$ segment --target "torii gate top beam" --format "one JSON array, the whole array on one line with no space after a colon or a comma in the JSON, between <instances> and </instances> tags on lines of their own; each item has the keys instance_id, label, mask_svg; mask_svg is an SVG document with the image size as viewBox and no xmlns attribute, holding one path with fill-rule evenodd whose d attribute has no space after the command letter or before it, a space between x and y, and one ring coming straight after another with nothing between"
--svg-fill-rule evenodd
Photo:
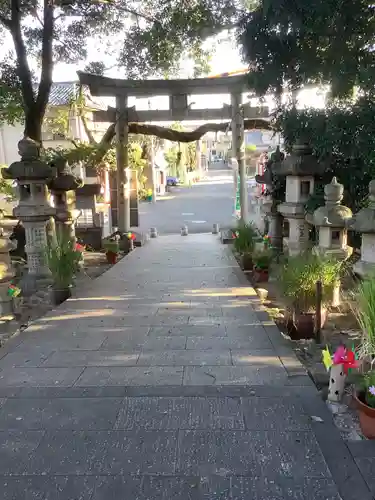
<instances>
[{"instance_id":1,"label":"torii gate top beam","mask_svg":"<svg viewBox=\"0 0 375 500\"><path fill-rule=\"evenodd\" d=\"M233 91L238 92L246 91L247 87L246 77L242 75L214 78L181 79L169 80L160 79L142 80L138 80L116 79L82 72L78 72L80 83L89 87L90 91L93 96L122 96L143 97L180 95L231 94Z\"/></svg>"}]
</instances>

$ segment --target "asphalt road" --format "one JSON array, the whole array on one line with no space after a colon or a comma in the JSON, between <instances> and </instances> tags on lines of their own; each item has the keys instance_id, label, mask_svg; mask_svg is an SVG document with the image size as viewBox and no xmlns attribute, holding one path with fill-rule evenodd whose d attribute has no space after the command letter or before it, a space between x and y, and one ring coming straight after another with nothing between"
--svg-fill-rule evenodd
<instances>
[{"instance_id":1,"label":"asphalt road","mask_svg":"<svg viewBox=\"0 0 375 500\"><path fill-rule=\"evenodd\" d=\"M214 223L219 223L221 227L229 227L233 225L234 193L232 172L221 163L217 163L208 170L206 179L191 187L174 187L165 199L160 199L155 203L141 203L140 208L140 229L144 232L149 231L149 227L156 227L160 234L172 234L179 233L182 226L186 224L190 233L204 233L211 232Z\"/></svg>"}]
</instances>

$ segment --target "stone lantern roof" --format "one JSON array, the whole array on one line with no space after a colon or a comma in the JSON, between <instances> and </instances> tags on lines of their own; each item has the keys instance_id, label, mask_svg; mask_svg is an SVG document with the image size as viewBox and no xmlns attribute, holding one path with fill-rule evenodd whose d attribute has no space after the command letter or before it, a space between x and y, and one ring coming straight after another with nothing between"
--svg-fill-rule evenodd
<instances>
[{"instance_id":1,"label":"stone lantern roof","mask_svg":"<svg viewBox=\"0 0 375 500\"><path fill-rule=\"evenodd\" d=\"M343 197L344 188L342 184L338 183L336 177L333 177L332 181L324 187L324 192L325 206L319 207L313 214L312 221L313 219L313 224L319 227L325 227L330 226L338 228L346 228L348 220L352 219L352 212L348 207L341 205Z\"/></svg>"},{"instance_id":2,"label":"stone lantern roof","mask_svg":"<svg viewBox=\"0 0 375 500\"><path fill-rule=\"evenodd\" d=\"M313 154L312 148L308 144L300 143L296 143L293 147L290 155L289 155L281 162L277 166L274 170L274 173L278 175L289 176L315 176L323 173L326 165L322 162L318 162L316 157Z\"/></svg>"},{"instance_id":3,"label":"stone lantern roof","mask_svg":"<svg viewBox=\"0 0 375 500\"><path fill-rule=\"evenodd\" d=\"M368 206L361 209L358 213L354 215L353 219L350 225L352 229L361 233L375 233L375 180L371 180L369 184L369 201Z\"/></svg>"}]
</instances>

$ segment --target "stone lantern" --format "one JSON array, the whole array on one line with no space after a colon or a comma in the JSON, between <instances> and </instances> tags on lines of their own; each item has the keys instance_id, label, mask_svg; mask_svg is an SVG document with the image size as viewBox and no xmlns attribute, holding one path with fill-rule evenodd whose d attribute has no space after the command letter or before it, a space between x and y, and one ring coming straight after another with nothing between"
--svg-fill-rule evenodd
<instances>
[{"instance_id":1,"label":"stone lantern","mask_svg":"<svg viewBox=\"0 0 375 500\"><path fill-rule=\"evenodd\" d=\"M17 180L19 192L19 205L13 209L13 215L21 220L25 228L26 244L25 250L27 255L28 269L28 276L34 280L49 277L50 273L45 260L45 250L47 243L47 237L46 226L51 217L55 215L56 211L50 204L47 184L55 174L54 169L40 159L40 145L36 142L29 138L24 138L18 143L19 153L21 157L20 161L12 163L9 168L3 170L4 178Z\"/></svg>"},{"instance_id":2,"label":"stone lantern","mask_svg":"<svg viewBox=\"0 0 375 500\"><path fill-rule=\"evenodd\" d=\"M344 186L338 182L335 176L332 181L324 187L324 192L325 206L320 207L313 213L312 217L306 217L307 221L315 225L317 230L319 243L317 247L322 253L334 256L341 260L347 259L352 253L353 249L347 245L347 227L348 223L352 218L352 211L347 207L340 204L343 198Z\"/></svg>"},{"instance_id":3,"label":"stone lantern","mask_svg":"<svg viewBox=\"0 0 375 500\"><path fill-rule=\"evenodd\" d=\"M289 234L287 238L284 238L284 242L290 255L296 255L304 251L308 245L309 226L305 218L305 205L311 195L314 191L314 176L320 173L324 170L324 165L318 163L316 159L312 154L312 149L305 143L293 145L292 153L281 163L279 170L277 168L277 175L286 175L286 186L285 201L278 206L278 211L289 222Z\"/></svg>"},{"instance_id":4,"label":"stone lantern","mask_svg":"<svg viewBox=\"0 0 375 500\"><path fill-rule=\"evenodd\" d=\"M372 180L369 184L369 199L368 206L362 209L356 214L354 216L350 224L350 228L362 234L361 253L361 259L353 266L353 270L362 277L367 276L372 276L375 272L375 180Z\"/></svg>"},{"instance_id":5,"label":"stone lantern","mask_svg":"<svg viewBox=\"0 0 375 500\"><path fill-rule=\"evenodd\" d=\"M267 193L270 193L264 200L262 210L268 221L268 235L270 239L272 247L278 252L282 252L283 247L282 242L283 219L277 208L280 201L275 196L275 190L276 172L280 169L281 163L284 159L285 155L280 150L278 145L276 151L271 156L267 163L265 171L263 175L256 175L255 178L257 183L266 185Z\"/></svg>"},{"instance_id":6,"label":"stone lantern","mask_svg":"<svg viewBox=\"0 0 375 500\"><path fill-rule=\"evenodd\" d=\"M50 181L49 187L54 198L56 213L55 217L57 234L63 238L69 238L74 242L76 241L75 232L75 223L81 212L75 208L75 190L83 185L83 183L81 179L74 175L67 161L63 159L56 161L57 172L57 176Z\"/></svg>"}]
</instances>

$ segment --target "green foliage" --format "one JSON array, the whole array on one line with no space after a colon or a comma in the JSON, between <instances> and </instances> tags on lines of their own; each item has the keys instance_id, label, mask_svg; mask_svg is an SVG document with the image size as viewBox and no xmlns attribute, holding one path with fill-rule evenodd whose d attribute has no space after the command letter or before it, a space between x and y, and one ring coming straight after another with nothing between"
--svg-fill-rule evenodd
<instances>
[{"instance_id":1,"label":"green foliage","mask_svg":"<svg viewBox=\"0 0 375 500\"><path fill-rule=\"evenodd\" d=\"M11 201L15 200L17 198L16 191L12 184L12 181L3 178L2 173L2 169L8 167L5 165L0 165L0 194L5 195L6 198Z\"/></svg>"},{"instance_id":2,"label":"green foliage","mask_svg":"<svg viewBox=\"0 0 375 500\"><path fill-rule=\"evenodd\" d=\"M243 53L251 68L249 75L249 84L262 96L268 91L279 93L285 85L290 89L300 88L303 84L316 83L329 83L332 87L332 96L351 96L355 85L372 95L374 91L373 83L375 72L375 55L372 49L375 37L375 25L374 6L365 0L321 0L297 2L293 0L261 0L257 8L251 12L242 20L239 35L240 42L243 46Z\"/></svg>"},{"instance_id":3,"label":"green foliage","mask_svg":"<svg viewBox=\"0 0 375 500\"><path fill-rule=\"evenodd\" d=\"M253 257L254 267L255 268L259 270L268 270L271 264L272 260L272 254L270 250L262 250L264 251L259 251L255 253Z\"/></svg>"},{"instance_id":4,"label":"green foliage","mask_svg":"<svg viewBox=\"0 0 375 500\"><path fill-rule=\"evenodd\" d=\"M316 300L316 284L320 279L323 287L323 301L328 302L332 296L333 289L339 278L342 267L342 263L335 259L309 252L295 256L291 256L280 266L278 274L278 281L280 289L285 297L290 300L292 307L301 312L308 312L315 308Z\"/></svg>"},{"instance_id":5,"label":"green foliage","mask_svg":"<svg viewBox=\"0 0 375 500\"><path fill-rule=\"evenodd\" d=\"M118 254L120 250L119 246L119 242L115 240L103 240L103 248L106 252L110 252Z\"/></svg>"},{"instance_id":6,"label":"green foliage","mask_svg":"<svg viewBox=\"0 0 375 500\"><path fill-rule=\"evenodd\" d=\"M236 236L234 240L234 247L237 252L242 253L253 253L258 236L258 231L253 223L248 223L246 224L240 224L235 230L235 234Z\"/></svg>"},{"instance_id":7,"label":"green foliage","mask_svg":"<svg viewBox=\"0 0 375 500\"><path fill-rule=\"evenodd\" d=\"M81 253L75 249L75 245L69 238L62 238L57 243L51 244L46 248L46 258L48 266L51 272L55 287L63 289L67 289L73 282L74 275L81 257Z\"/></svg>"},{"instance_id":8,"label":"green foliage","mask_svg":"<svg viewBox=\"0 0 375 500\"><path fill-rule=\"evenodd\" d=\"M375 371L370 371L363 376L359 384L359 391L363 394L365 403L372 408L375 408Z\"/></svg>"},{"instance_id":9,"label":"green foliage","mask_svg":"<svg viewBox=\"0 0 375 500\"><path fill-rule=\"evenodd\" d=\"M0 124L5 123L13 125L17 121L23 121L24 117L24 113L22 103L22 99L21 84L15 67L4 62L0 66Z\"/></svg>"},{"instance_id":10,"label":"green foliage","mask_svg":"<svg viewBox=\"0 0 375 500\"><path fill-rule=\"evenodd\" d=\"M365 279L361 282L356 293L356 301L353 311L357 319L359 325L362 331L362 343L360 351L361 358L362 357L375 354L375 281L373 277Z\"/></svg>"},{"instance_id":11,"label":"green foliage","mask_svg":"<svg viewBox=\"0 0 375 500\"><path fill-rule=\"evenodd\" d=\"M279 112L275 125L277 130L281 131L284 138L286 150L290 150L292 145L298 140L307 141L311 146L318 160L325 162L326 168L323 176L317 180L317 186L314 199L309 202L308 212L323 204L323 186L331 181L334 175L344 186L344 203L354 211L358 210L366 203L369 181L375 177L375 123L373 119L375 111L375 100L363 97L352 105L338 104L332 105L323 110L308 109L301 111L291 108L286 108Z\"/></svg>"}]
</instances>

